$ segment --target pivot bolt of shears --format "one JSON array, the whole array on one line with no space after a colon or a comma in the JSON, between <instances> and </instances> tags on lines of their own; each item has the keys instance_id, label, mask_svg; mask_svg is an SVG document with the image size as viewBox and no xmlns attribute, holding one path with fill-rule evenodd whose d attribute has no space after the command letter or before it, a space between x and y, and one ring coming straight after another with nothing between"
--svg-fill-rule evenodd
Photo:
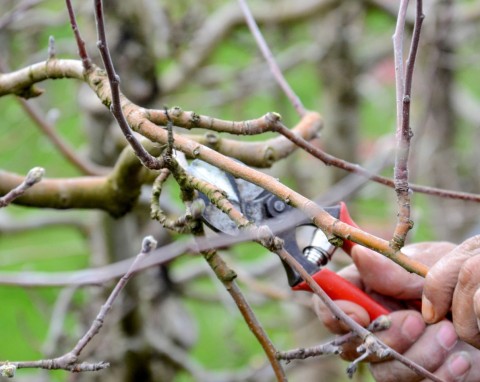
<instances>
[{"instance_id":1,"label":"pivot bolt of shears","mask_svg":"<svg viewBox=\"0 0 480 382\"><path fill-rule=\"evenodd\" d=\"M303 254L308 261L319 266L325 266L331 258L336 248L335 246L331 244L325 234L320 229L316 229L310 241L310 245L304 248Z\"/></svg>"},{"instance_id":2,"label":"pivot bolt of shears","mask_svg":"<svg viewBox=\"0 0 480 382\"><path fill-rule=\"evenodd\" d=\"M286 206L284 202L280 200L276 200L273 205L274 208L276 212L283 212L285 210Z\"/></svg>"}]
</instances>

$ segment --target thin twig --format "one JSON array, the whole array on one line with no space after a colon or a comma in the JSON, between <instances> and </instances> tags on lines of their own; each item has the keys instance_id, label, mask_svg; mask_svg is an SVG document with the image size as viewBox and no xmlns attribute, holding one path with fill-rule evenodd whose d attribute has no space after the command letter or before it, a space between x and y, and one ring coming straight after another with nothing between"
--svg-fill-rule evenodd
<instances>
[{"instance_id":1,"label":"thin twig","mask_svg":"<svg viewBox=\"0 0 480 382\"><path fill-rule=\"evenodd\" d=\"M314 346L307 348L299 348L287 351L282 351L277 353L277 358L281 360L289 361L295 359L304 359L312 357L316 357L324 355L336 355L341 354L341 346L337 345L334 340L327 343Z\"/></svg>"},{"instance_id":2,"label":"thin twig","mask_svg":"<svg viewBox=\"0 0 480 382\"><path fill-rule=\"evenodd\" d=\"M391 242L391 247L397 250L402 247L407 233L414 224L410 219L410 202L408 172L408 159L410 144L410 133L409 120L407 120L407 131L403 131L404 125L404 106L406 101L410 104L410 99L404 98L405 94L405 75L403 65L403 48L405 29L405 21L409 0L401 0L398 13L395 31L393 37L393 44L395 68L396 102L396 140L397 144L396 149L394 171L394 187L397 197L398 212L397 215L397 222Z\"/></svg>"},{"instance_id":3,"label":"thin twig","mask_svg":"<svg viewBox=\"0 0 480 382\"><path fill-rule=\"evenodd\" d=\"M357 337L354 332L349 332L326 343L307 348L300 348L287 351L277 352L277 358L288 361L295 359L306 359L306 358L332 354L341 354L342 350L341 346L351 341ZM369 324L367 329L372 332L376 332L388 329L391 324L391 320L386 316L381 316Z\"/></svg>"},{"instance_id":4,"label":"thin twig","mask_svg":"<svg viewBox=\"0 0 480 382\"><path fill-rule=\"evenodd\" d=\"M272 74L277 82L296 110L300 117L303 117L307 111L298 96L293 90L283 75L275 59L254 18L246 0L237 0L243 12L248 26L257 44L269 66Z\"/></svg>"},{"instance_id":5,"label":"thin twig","mask_svg":"<svg viewBox=\"0 0 480 382\"><path fill-rule=\"evenodd\" d=\"M253 312L248 302L239 288L235 281L236 274L217 253L216 249L207 249L200 252L233 299L249 328L255 336L262 347L271 365L278 382L286 382L287 380L285 373L279 361L276 357L277 350ZM185 170L177 163L175 159L166 154L165 162L174 177L177 181L181 189L184 202L191 204L195 202L193 198L195 195L193 191L197 189L209 197L214 205L222 211L226 213L237 223L239 227L245 227L250 226L250 222L232 205L223 191L211 184L207 182L187 174ZM192 216L196 224L190 225L188 220L185 224L196 237L204 236L203 227L199 219L201 212ZM161 188L158 188L154 199L158 199ZM206 206L202 203L203 206L202 211Z\"/></svg>"},{"instance_id":6,"label":"thin twig","mask_svg":"<svg viewBox=\"0 0 480 382\"><path fill-rule=\"evenodd\" d=\"M95 0L95 13L98 37L97 46L100 52L107 74L111 91L111 99L110 110L120 127L125 137L134 150L141 162L149 169L159 169L164 167L163 162L148 153L148 152L135 137L123 113L120 97L120 91L119 89L120 79L115 70L108 46L106 37L104 16L103 11L103 4L102 0Z\"/></svg>"},{"instance_id":7,"label":"thin twig","mask_svg":"<svg viewBox=\"0 0 480 382\"><path fill-rule=\"evenodd\" d=\"M319 296L332 313L348 326L363 342L364 350L376 355L382 358L386 356L391 356L416 372L417 374L436 382L441 382L443 381L418 364L412 361L389 347L372 334L369 330L362 327L340 309L320 287L304 268L299 264L295 258L291 255L283 248L275 250L282 260L283 260L297 272L308 285L313 292Z\"/></svg>"},{"instance_id":8,"label":"thin twig","mask_svg":"<svg viewBox=\"0 0 480 382\"><path fill-rule=\"evenodd\" d=\"M13 10L4 13L0 19L0 31L7 27L23 14L24 15L30 9L34 7L38 4L42 2L42 0L26 0L21 2L17 2L18 4Z\"/></svg>"},{"instance_id":9,"label":"thin twig","mask_svg":"<svg viewBox=\"0 0 480 382\"><path fill-rule=\"evenodd\" d=\"M408 172L408 162L412 133L410 125L410 117L411 93L413 73L423 19L422 0L417 0L416 16L414 28L409 55L407 60L405 74L403 71L403 41L405 30L405 20L408 4L408 0L403 0L400 4L400 6L395 33L393 37L396 81L397 128L396 136L397 142L397 147L394 170L394 176L395 190L397 194L398 214L398 219L391 242L392 248L397 249L403 247L407 235L413 224L410 218L410 192Z\"/></svg>"},{"instance_id":10,"label":"thin twig","mask_svg":"<svg viewBox=\"0 0 480 382\"><path fill-rule=\"evenodd\" d=\"M143 239L141 251L131 264L127 272L118 282L110 294L107 300L100 310L90 327L82 337L78 341L71 351L57 358L32 361L8 362L0 362L0 372L4 374L5 370L13 375L16 369L25 368L59 369L74 372L96 371L110 367L108 363L104 362L92 363L84 362L79 364L78 359L83 350L98 333L101 329L108 313L111 309L115 300L131 278L138 270L138 266L144 259L149 254L154 250L157 244L156 240L153 237L149 236Z\"/></svg>"},{"instance_id":11,"label":"thin twig","mask_svg":"<svg viewBox=\"0 0 480 382\"><path fill-rule=\"evenodd\" d=\"M157 244L156 240L153 237L149 236L144 238L141 251L134 260L126 274L121 278L112 291L104 305L101 308L97 316L90 327L84 335L77 343L72 350L71 353L77 357L79 356L85 347L100 330L107 315L111 309L115 300L137 270L138 266L144 259L147 256L156 248Z\"/></svg>"},{"instance_id":12,"label":"thin twig","mask_svg":"<svg viewBox=\"0 0 480 382\"><path fill-rule=\"evenodd\" d=\"M0 197L0 208L6 207L16 199L21 196L29 189L42 180L45 170L40 167L33 167L28 173L22 182L16 187L11 190L2 197Z\"/></svg>"},{"instance_id":13,"label":"thin twig","mask_svg":"<svg viewBox=\"0 0 480 382\"><path fill-rule=\"evenodd\" d=\"M357 164L346 161L327 153L318 147L310 143L278 121L273 129L275 131L279 133L301 148L327 165L331 165L342 169L351 173L359 175L383 185L394 188L394 181L389 178L377 175ZM463 200L475 202L480 202L480 194L453 191L432 187L424 186L416 184L410 184L410 190L417 192L440 197Z\"/></svg>"},{"instance_id":14,"label":"thin twig","mask_svg":"<svg viewBox=\"0 0 480 382\"><path fill-rule=\"evenodd\" d=\"M78 49L78 53L82 61L83 66L85 71L91 70L92 64L91 60L88 54L86 48L85 43L80 34L74 10L70 0L66 0L66 4L69 16L71 26L74 34Z\"/></svg>"},{"instance_id":15,"label":"thin twig","mask_svg":"<svg viewBox=\"0 0 480 382\"><path fill-rule=\"evenodd\" d=\"M0 74L0 96L7 94L15 94L33 84L47 79L74 78L85 81L80 60L56 60L54 65L48 65L48 61L41 62L10 73ZM334 165L353 173L368 177L374 181L394 188L393 180L374 175L359 165L343 161L326 153L305 141L296 134L281 133L287 137L293 142L321 160L328 165ZM154 123L163 123L160 118L165 118L164 110L146 110L132 104L129 100L125 100L124 104L130 123L143 135L153 141L166 142L157 132L157 126L151 123L148 115L155 114ZM233 126L246 126L250 121L239 122L223 121L204 116L199 116L192 112L184 112L180 110L181 118L177 120L171 108L169 112L175 125L187 128L198 127L209 128L209 123L219 131L229 124ZM446 198L469 201L480 203L480 194L463 192L411 184L410 189L416 192ZM181 143L176 139L176 149L188 153L193 143L191 139L184 139ZM104 93L104 86L100 80L101 87L93 88L101 101L107 104L112 103L108 95ZM268 160L264 163L254 165L258 167L273 164L273 160L282 158L283 154L278 157L275 152L267 155ZM315 127L314 132L323 122L316 113L307 113L312 116ZM99 80L99 71L91 75ZM243 161L248 163L248 157ZM310 129L308 135L313 132Z\"/></svg>"},{"instance_id":16,"label":"thin twig","mask_svg":"<svg viewBox=\"0 0 480 382\"><path fill-rule=\"evenodd\" d=\"M264 350L275 374L278 382L287 381L284 370L276 356L278 352L260 323L256 317L252 309L235 281L236 273L231 269L227 265L215 250L201 252L204 256L211 268L215 273L218 279L222 282L236 304L246 323Z\"/></svg>"},{"instance_id":17,"label":"thin twig","mask_svg":"<svg viewBox=\"0 0 480 382\"><path fill-rule=\"evenodd\" d=\"M214 205L229 216L242 230L247 230L256 234L255 241L276 254L286 263L301 276L313 292L317 294L334 315L341 320L362 340L365 353L374 354L381 358L391 354L393 350L375 337L371 331L362 327L340 309L315 281L312 277L302 266L283 246L283 241L274 236L272 232L268 226L257 227L236 210L222 191L209 183L184 174L177 174L170 167L181 188L193 187L206 194ZM219 279L226 285L229 292L236 275L217 255L215 249L202 252ZM248 323L252 331L261 330L257 336L275 370L275 365L270 358L271 352L275 349L268 338L262 334L263 329L256 322ZM421 375L428 378L433 376L433 380L438 381L435 376L419 365L399 355L398 359ZM389 320L380 320L378 324L379 329L389 324ZM356 363L352 363L349 370L352 374L355 369ZM358 362L368 356L364 354L359 357ZM183 172L184 170L178 167L178 171ZM277 352L274 357L279 357ZM277 374L277 379L282 376ZM198 232L202 232L200 227Z\"/></svg>"}]
</instances>

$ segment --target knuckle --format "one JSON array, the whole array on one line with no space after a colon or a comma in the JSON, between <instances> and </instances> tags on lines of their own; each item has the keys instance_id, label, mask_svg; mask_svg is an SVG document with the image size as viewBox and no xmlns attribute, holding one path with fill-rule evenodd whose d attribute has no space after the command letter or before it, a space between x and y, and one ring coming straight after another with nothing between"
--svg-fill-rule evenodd
<instances>
[{"instance_id":1,"label":"knuckle","mask_svg":"<svg viewBox=\"0 0 480 382\"><path fill-rule=\"evenodd\" d=\"M462 265L458 277L458 282L459 286L463 288L468 287L473 285L477 285L480 280L479 268L480 268L480 256L476 256L467 259Z\"/></svg>"},{"instance_id":2,"label":"knuckle","mask_svg":"<svg viewBox=\"0 0 480 382\"><path fill-rule=\"evenodd\" d=\"M480 254L480 235L475 235L465 241L457 247L455 251L460 251L467 254Z\"/></svg>"}]
</instances>

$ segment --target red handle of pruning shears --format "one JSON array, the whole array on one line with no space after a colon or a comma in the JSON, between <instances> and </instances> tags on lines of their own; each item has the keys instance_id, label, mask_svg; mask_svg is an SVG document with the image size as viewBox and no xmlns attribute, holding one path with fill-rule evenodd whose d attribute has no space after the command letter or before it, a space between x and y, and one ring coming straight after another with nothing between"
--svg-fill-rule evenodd
<instances>
[{"instance_id":1,"label":"red handle of pruning shears","mask_svg":"<svg viewBox=\"0 0 480 382\"><path fill-rule=\"evenodd\" d=\"M347 300L355 303L363 307L368 313L372 321L382 315L388 315L390 311L374 300L368 295L353 284L327 268L323 268L311 276L315 281L327 294L333 300ZM357 224L351 218L345 203L341 202L339 206L340 209L338 219L347 224L359 228ZM350 255L352 248L357 244L349 240L345 240L342 248ZM295 290L302 290L311 291L311 289L304 281L292 288Z\"/></svg>"},{"instance_id":2,"label":"red handle of pruning shears","mask_svg":"<svg viewBox=\"0 0 480 382\"><path fill-rule=\"evenodd\" d=\"M363 307L368 312L369 316L372 321L382 315L386 315L390 313L390 311L374 300L368 295L353 284L327 268L323 268L312 276L315 281L326 293L332 300L347 300L355 303ZM311 291L310 287L304 282L295 287L292 289Z\"/></svg>"}]
</instances>

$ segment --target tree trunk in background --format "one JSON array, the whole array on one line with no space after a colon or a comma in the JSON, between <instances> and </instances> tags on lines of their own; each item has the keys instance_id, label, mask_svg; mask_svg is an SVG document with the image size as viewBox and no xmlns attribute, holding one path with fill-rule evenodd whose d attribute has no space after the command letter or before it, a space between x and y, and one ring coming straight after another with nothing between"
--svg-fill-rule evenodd
<instances>
[{"instance_id":1,"label":"tree trunk in background","mask_svg":"<svg viewBox=\"0 0 480 382\"><path fill-rule=\"evenodd\" d=\"M168 280L168 270L158 268L150 272L146 272L130 281L124 290L121 303L117 301L115 308L121 311L115 316L118 322L105 337L110 338L108 342L115 350L109 349L110 358L113 353L116 357L113 361L115 367L101 373L82 375L82 380L114 381L133 382L172 382L180 368L168 355L168 349L163 349L167 355L161 353L154 343L153 336L149 334L153 327L158 334L157 337L185 349L192 345L195 328L181 302L175 297ZM160 108L159 102L160 94L156 76L154 42L145 25L142 24L145 2L141 1L126 3L119 7L117 3L112 1L105 1L105 11L107 16L109 33L108 38L116 70L121 79L121 90L134 102L142 106ZM98 229L102 230L106 251L103 262L110 263L133 257L139 252L142 238L146 234L141 228L150 222L148 211L142 211L141 217L133 212L120 219L115 219L101 212L101 223ZM89 88L81 96L90 142L90 158L98 164L111 165L121 148L117 143L124 140L108 111L98 101L90 105ZM183 329L183 333L171 328L182 321L189 327ZM155 221L154 230L146 233L153 234L165 230ZM163 241L158 241L160 246L166 244L164 236ZM98 346L101 353L102 346Z\"/></svg>"},{"instance_id":2,"label":"tree trunk in background","mask_svg":"<svg viewBox=\"0 0 480 382\"><path fill-rule=\"evenodd\" d=\"M425 99L430 101L425 127L418 127L425 130L415 150L418 160L414 161L419 173L418 182L441 188L470 191L465 189L460 169L464 166L462 159L463 155L458 148L458 119L453 102L453 98L456 92L455 77L456 65L455 46L452 19L455 13L455 3L451 0L439 0L431 9L435 22L430 24L434 28L425 30L430 43L424 48L429 50L431 54L426 54L427 59L426 66L431 72L429 81L424 82ZM457 242L462 241L468 234L475 222L478 208L470 203L440 198L432 198L431 211L427 221L439 223L431 225L437 238Z\"/></svg>"},{"instance_id":3,"label":"tree trunk in background","mask_svg":"<svg viewBox=\"0 0 480 382\"><path fill-rule=\"evenodd\" d=\"M325 150L333 155L351 162L357 162L359 138L359 97L357 87L358 68L355 55L355 35L359 20L358 15L361 10L361 4L353 4L347 0L339 3L338 11L329 13L328 18L322 19L316 31L316 35L320 49L326 46L327 52L318 64L319 76L323 84L323 104L321 109L325 118L325 127L322 134ZM332 184L344 177L347 172L329 167L330 178L328 183Z\"/></svg>"}]
</instances>

